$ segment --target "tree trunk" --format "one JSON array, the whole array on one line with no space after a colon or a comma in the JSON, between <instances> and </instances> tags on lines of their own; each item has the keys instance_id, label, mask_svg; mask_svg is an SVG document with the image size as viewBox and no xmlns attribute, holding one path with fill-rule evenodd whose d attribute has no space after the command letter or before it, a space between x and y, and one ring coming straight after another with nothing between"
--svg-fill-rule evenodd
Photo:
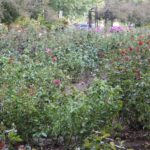
<instances>
[{"instance_id":1,"label":"tree trunk","mask_svg":"<svg viewBox=\"0 0 150 150\"><path fill-rule=\"evenodd\" d=\"M108 30L108 19L106 18L104 22L105 30L106 33Z\"/></svg>"}]
</instances>

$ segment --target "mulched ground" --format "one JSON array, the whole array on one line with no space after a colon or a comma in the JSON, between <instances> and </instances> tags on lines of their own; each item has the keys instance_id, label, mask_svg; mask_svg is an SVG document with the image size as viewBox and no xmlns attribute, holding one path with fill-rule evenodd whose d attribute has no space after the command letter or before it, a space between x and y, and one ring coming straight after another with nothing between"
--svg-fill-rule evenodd
<instances>
[{"instance_id":1,"label":"mulched ground","mask_svg":"<svg viewBox=\"0 0 150 150\"><path fill-rule=\"evenodd\" d=\"M142 130L138 131L128 130L130 129L126 130L122 131L122 132L119 137L117 135L117 139L118 138L122 141L124 141L124 148L119 148L116 150L130 150L128 149L133 150L150 150L150 131L144 131ZM58 144L59 145L53 145L54 144L50 139L40 139L40 141L36 142L35 146L33 147L36 147L31 149L34 150L74 150L72 149L67 149L62 146L64 145ZM21 144L20 143L19 148L13 149L16 150L28 150L25 148L25 144ZM1 149L0 147L0 150L10 150L7 148ZM52 147L52 144L54 148L50 148ZM116 141L115 139L114 137L114 141ZM43 144L40 144L41 143Z\"/></svg>"},{"instance_id":2,"label":"mulched ground","mask_svg":"<svg viewBox=\"0 0 150 150\"><path fill-rule=\"evenodd\" d=\"M125 141L125 144L126 148L132 148L134 150L150 150L150 132L148 131L142 131L144 130L139 131L127 130L129 131L124 131L121 135L121 140Z\"/></svg>"}]
</instances>

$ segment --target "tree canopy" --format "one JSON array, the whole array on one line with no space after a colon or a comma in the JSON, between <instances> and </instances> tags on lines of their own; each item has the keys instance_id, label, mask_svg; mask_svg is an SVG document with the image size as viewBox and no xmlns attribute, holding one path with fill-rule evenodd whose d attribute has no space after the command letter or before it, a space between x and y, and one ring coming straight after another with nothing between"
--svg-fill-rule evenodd
<instances>
[{"instance_id":1,"label":"tree canopy","mask_svg":"<svg viewBox=\"0 0 150 150\"><path fill-rule=\"evenodd\" d=\"M18 16L18 15L23 16L28 16L32 18L37 19L38 15L41 14L47 13L48 18L52 17L54 13L58 16L59 11L62 10L65 17L66 16L74 16L78 17L79 16L83 16L84 13L87 13L90 8L95 7L99 7L100 11L104 11L108 10L113 13L113 16L120 19L120 20L125 21L133 22L140 25L141 24L146 23L150 21L150 11L149 13L150 6L150 2L147 0L95 0L79 0L81 1L73 0L1 0L0 5L0 21L4 23L10 23L15 20Z\"/></svg>"},{"instance_id":2,"label":"tree canopy","mask_svg":"<svg viewBox=\"0 0 150 150\"><path fill-rule=\"evenodd\" d=\"M0 21L8 25L12 22L16 20L19 15L19 11L18 13L16 5L12 2L14 1L8 0L2 0L0 4L0 11L1 9L0 14Z\"/></svg>"}]
</instances>

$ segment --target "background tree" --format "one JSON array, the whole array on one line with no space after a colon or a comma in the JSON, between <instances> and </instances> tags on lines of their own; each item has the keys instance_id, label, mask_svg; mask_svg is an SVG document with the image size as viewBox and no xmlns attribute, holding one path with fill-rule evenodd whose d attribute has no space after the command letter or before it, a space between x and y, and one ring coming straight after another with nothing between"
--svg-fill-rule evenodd
<instances>
[{"instance_id":1,"label":"background tree","mask_svg":"<svg viewBox=\"0 0 150 150\"><path fill-rule=\"evenodd\" d=\"M103 8L101 8L98 10L99 16L98 20L99 19L103 18L105 21L105 26L107 26L108 20L111 21L111 26L113 23L114 19L117 19L121 21L121 22L128 23L133 23L137 26L139 26L150 22L150 10L149 12L150 6L150 1L138 0L104 0L104 3Z\"/></svg>"},{"instance_id":2,"label":"background tree","mask_svg":"<svg viewBox=\"0 0 150 150\"><path fill-rule=\"evenodd\" d=\"M0 20L3 24L4 23L9 26L9 25L19 17L19 12L17 11L17 7L13 1L9 0L2 0L0 6L1 9L0 16L1 19Z\"/></svg>"},{"instance_id":3,"label":"background tree","mask_svg":"<svg viewBox=\"0 0 150 150\"><path fill-rule=\"evenodd\" d=\"M82 16L84 12L88 12L89 9L94 6L99 4L104 0L79 0L81 1L73 0L50 0L50 6L52 7L57 11L63 10L61 11L63 11L65 16Z\"/></svg>"},{"instance_id":4,"label":"background tree","mask_svg":"<svg viewBox=\"0 0 150 150\"><path fill-rule=\"evenodd\" d=\"M106 24L108 18L109 20L113 22L115 18L119 19L120 21L127 22L135 23L138 26L149 23L150 21L150 1L148 0L95 0L79 0L81 1L73 0L0 0L0 21L8 24L14 21L19 15L24 16L28 16L31 18L37 19L40 13L41 14L42 14L46 20L53 20L53 19L58 17L58 14L61 9L63 11L63 15L69 17L77 17L82 16L86 12L87 16L88 14L88 10L89 10L94 7L98 7L99 11L99 18L104 18Z\"/></svg>"},{"instance_id":5,"label":"background tree","mask_svg":"<svg viewBox=\"0 0 150 150\"><path fill-rule=\"evenodd\" d=\"M114 1L109 0L105 0L105 9L106 9L110 10L113 14L117 18L121 21L126 22L133 23L137 26L139 26L141 25L149 22L150 14L149 7L150 9L150 1L136 0L121 0L123 1L117 0L112 0Z\"/></svg>"}]
</instances>

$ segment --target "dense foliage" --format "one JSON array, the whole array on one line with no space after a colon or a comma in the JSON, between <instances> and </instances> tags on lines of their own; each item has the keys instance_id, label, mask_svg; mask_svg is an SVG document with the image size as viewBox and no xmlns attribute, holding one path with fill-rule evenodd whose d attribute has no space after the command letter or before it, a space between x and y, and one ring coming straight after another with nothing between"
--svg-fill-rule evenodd
<instances>
[{"instance_id":1,"label":"dense foliage","mask_svg":"<svg viewBox=\"0 0 150 150\"><path fill-rule=\"evenodd\" d=\"M55 20L58 19L59 13L61 10L63 12L63 16L74 20L80 17L88 17L88 11L91 9L97 8L98 12L97 11L95 16L98 16L99 19L104 19L107 23L107 19L113 21L115 20L113 19L118 19L123 22L126 23L133 23L137 26L140 26L144 24L148 24L150 21L150 14L148 10L150 9L150 2L147 0L121 0L123 1L117 0L112 1L110 0L82 0L78 1L74 0L42 0L44 1L38 0L1 0L0 3L0 22L5 23L10 23L14 21L18 15L22 17L27 16L31 18L38 19L38 15L42 15L46 21L50 22L50 23Z\"/></svg>"},{"instance_id":2,"label":"dense foliage","mask_svg":"<svg viewBox=\"0 0 150 150\"><path fill-rule=\"evenodd\" d=\"M15 27L9 31L4 26L0 26L0 78L0 130L2 134L7 129L15 128L22 139L29 142L33 138L41 137L50 138L54 141L62 139L66 146L84 142L83 147L92 148L93 144L97 143L96 139L100 142L111 135L102 132L112 132L120 123L123 127L127 126L136 129L150 129L150 95L149 91L150 87L150 72L149 68L150 64L150 41L149 30L134 30L130 32L113 33L105 35L91 31L80 31L67 29L59 32L54 31L48 32L45 28L40 26L36 21L29 24ZM88 87L82 91L77 89L73 83L82 81L86 79L90 81ZM114 143L106 145L106 147L102 144L102 148L112 148ZM99 136L94 132L101 132Z\"/></svg>"},{"instance_id":3,"label":"dense foliage","mask_svg":"<svg viewBox=\"0 0 150 150\"><path fill-rule=\"evenodd\" d=\"M2 0L1 4L0 2L1 13L0 18L0 22L2 22L8 25L13 22L19 17L19 13L16 7L13 3L14 2L10 1L5 0L7 1Z\"/></svg>"}]
</instances>

